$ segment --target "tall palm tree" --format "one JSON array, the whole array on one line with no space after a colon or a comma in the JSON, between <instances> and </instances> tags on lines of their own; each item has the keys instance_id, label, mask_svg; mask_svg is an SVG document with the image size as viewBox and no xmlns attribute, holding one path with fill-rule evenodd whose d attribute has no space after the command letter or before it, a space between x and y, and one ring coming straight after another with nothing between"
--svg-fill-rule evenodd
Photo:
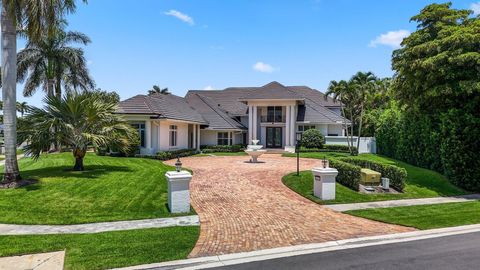
<instances>
[{"instance_id":1,"label":"tall palm tree","mask_svg":"<svg viewBox=\"0 0 480 270\"><path fill-rule=\"evenodd\" d=\"M378 88L379 84L378 81L379 79L371 72L358 72L350 79L349 83L354 90L354 99L356 108L358 112L357 116L358 126L357 149L359 149L361 133L362 132L363 120L365 111L365 107Z\"/></svg>"},{"instance_id":2,"label":"tall palm tree","mask_svg":"<svg viewBox=\"0 0 480 270\"><path fill-rule=\"evenodd\" d=\"M27 103L28 102L17 102L17 106L16 104L17 111L21 114L22 118L27 110L28 110L29 106Z\"/></svg>"},{"instance_id":3,"label":"tall palm tree","mask_svg":"<svg viewBox=\"0 0 480 270\"><path fill-rule=\"evenodd\" d=\"M74 170L80 171L84 170L83 160L86 154L87 146L104 147L112 147L124 151L128 150L130 143L137 134L130 124L119 115L115 113L117 103L110 99L105 98L97 92L79 92L74 91L66 93L63 97L49 96L44 98L45 108L30 108L24 118L24 122L19 129L19 138L30 143L25 148L26 154L32 154L33 158L38 159L42 152L49 148L51 144L59 142L63 145L72 147L75 160ZM52 126L56 129L55 136L51 136L51 130Z\"/></svg>"},{"instance_id":4,"label":"tall palm tree","mask_svg":"<svg viewBox=\"0 0 480 270\"><path fill-rule=\"evenodd\" d=\"M153 85L152 89L148 90L148 95L160 94L164 94L166 95L171 93L169 91L168 88L161 88L157 85Z\"/></svg>"},{"instance_id":5,"label":"tall palm tree","mask_svg":"<svg viewBox=\"0 0 480 270\"><path fill-rule=\"evenodd\" d=\"M4 106L4 120L3 118L4 130L5 160L3 182L8 183L21 180L16 155L17 138L16 133L16 91L17 61L16 26L23 26L29 40L36 40L41 38L42 34L50 32L65 13L70 13L76 10L75 0L38 0L34 1L18 0L2 0L1 7L1 38L2 94Z\"/></svg>"},{"instance_id":6,"label":"tall palm tree","mask_svg":"<svg viewBox=\"0 0 480 270\"><path fill-rule=\"evenodd\" d=\"M62 91L62 84L65 89L86 90L93 89L94 83L88 72L87 62L84 56L84 52L82 48L76 48L69 46L73 43L79 43L85 46L92 41L84 34L79 32L65 32L62 28L58 28L49 35L37 40L33 40L28 42L25 48L18 53L18 81L22 82L26 81L23 93L25 97L33 95L38 88L42 87L45 92L49 95L55 95L60 98Z\"/></svg>"},{"instance_id":7,"label":"tall palm tree","mask_svg":"<svg viewBox=\"0 0 480 270\"><path fill-rule=\"evenodd\" d=\"M349 148L349 151L353 156L354 152L352 148L353 140L353 119L354 117L352 105L353 93L351 86L348 81L342 80L337 82L333 80L330 83L326 93L325 94L325 100L329 95L336 101L340 102L341 109L344 120L344 128L346 132L347 144ZM351 131L350 132L346 118L347 118L347 111L350 115L349 117L351 120L350 127Z\"/></svg>"}]
</instances>

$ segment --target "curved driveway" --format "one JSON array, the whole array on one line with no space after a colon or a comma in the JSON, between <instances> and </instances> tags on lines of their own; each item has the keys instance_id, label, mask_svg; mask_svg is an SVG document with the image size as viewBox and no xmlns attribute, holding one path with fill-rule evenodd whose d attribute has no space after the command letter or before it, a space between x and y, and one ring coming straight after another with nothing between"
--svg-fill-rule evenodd
<instances>
[{"instance_id":1,"label":"curved driveway","mask_svg":"<svg viewBox=\"0 0 480 270\"><path fill-rule=\"evenodd\" d=\"M414 229L372 221L336 212L306 199L287 188L280 180L283 176L296 170L296 160L278 155L265 154L258 159L264 163L247 163L248 157L244 156L214 157L191 157L182 159L184 167L192 169L194 173L190 186L192 205L200 217L201 227L200 238L189 256L193 257L216 255L301 244L312 243L366 236L403 232ZM320 160L312 159L300 159L301 170L307 170L320 165Z\"/></svg>"}]
</instances>

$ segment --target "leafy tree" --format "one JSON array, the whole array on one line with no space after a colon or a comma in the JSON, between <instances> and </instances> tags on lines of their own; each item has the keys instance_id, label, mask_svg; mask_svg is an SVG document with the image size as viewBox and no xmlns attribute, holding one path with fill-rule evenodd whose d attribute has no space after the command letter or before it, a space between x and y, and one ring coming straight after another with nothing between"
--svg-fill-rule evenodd
<instances>
[{"instance_id":1,"label":"leafy tree","mask_svg":"<svg viewBox=\"0 0 480 270\"><path fill-rule=\"evenodd\" d=\"M307 148L315 148L320 149L322 148L325 141L324 137L323 136L319 130L315 129L309 129L304 132L303 131L301 145Z\"/></svg>"},{"instance_id":2,"label":"leafy tree","mask_svg":"<svg viewBox=\"0 0 480 270\"><path fill-rule=\"evenodd\" d=\"M148 90L148 95L161 94L170 94L169 90L167 89L169 88L161 88L157 85L153 85L152 89Z\"/></svg>"},{"instance_id":3,"label":"leafy tree","mask_svg":"<svg viewBox=\"0 0 480 270\"><path fill-rule=\"evenodd\" d=\"M38 88L42 88L48 95L52 95L61 96L63 84L64 89L71 90L89 90L94 88L94 80L90 77L83 49L81 48L72 47L71 44L78 43L86 45L92 41L84 34L79 32L65 32L59 27L53 31L51 35L46 35L39 39L29 41L24 49L18 53L18 82L25 82L25 86L23 92L24 96L32 96Z\"/></svg>"},{"instance_id":4,"label":"leafy tree","mask_svg":"<svg viewBox=\"0 0 480 270\"><path fill-rule=\"evenodd\" d=\"M28 102L17 102L16 108L17 106L17 111L20 112L21 116L23 117L25 113L28 109L29 107L27 103Z\"/></svg>"},{"instance_id":5,"label":"leafy tree","mask_svg":"<svg viewBox=\"0 0 480 270\"><path fill-rule=\"evenodd\" d=\"M16 40L17 36L17 26L21 26L25 29L24 33L29 40L36 40L41 38L42 34L50 32L62 19L63 15L75 11L75 0L39 0L35 1L13 0L2 0L1 7L1 55L2 59L1 63L2 69L2 95L4 107L4 122L5 161L3 180L4 183L16 182L21 180L16 155L17 140L16 131L17 127L16 114L17 50Z\"/></svg>"},{"instance_id":6,"label":"leafy tree","mask_svg":"<svg viewBox=\"0 0 480 270\"><path fill-rule=\"evenodd\" d=\"M33 158L38 159L43 151L49 148L51 144L59 142L63 145L71 147L75 158L74 170L80 171L84 170L83 160L86 154L87 147L91 145L95 147L112 147L126 152L130 150L129 148L131 140L138 136L136 131L119 115L115 113L117 103L107 99L102 98L101 94L93 92L68 92L61 98L53 96L48 96L44 98L45 108L31 108L24 118L25 123L19 130L19 138L23 141L28 141L29 143L25 148L26 153L32 154ZM55 136L51 136L51 130L52 126L56 131Z\"/></svg>"}]
</instances>

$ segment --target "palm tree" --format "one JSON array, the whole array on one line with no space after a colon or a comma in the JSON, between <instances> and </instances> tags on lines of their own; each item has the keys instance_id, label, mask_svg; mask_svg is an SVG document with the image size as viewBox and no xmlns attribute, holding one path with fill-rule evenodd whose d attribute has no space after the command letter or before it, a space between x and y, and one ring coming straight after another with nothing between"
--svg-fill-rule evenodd
<instances>
[{"instance_id":1,"label":"palm tree","mask_svg":"<svg viewBox=\"0 0 480 270\"><path fill-rule=\"evenodd\" d=\"M27 103L28 102L17 102L16 109L17 107L17 110L21 115L23 117L25 113L28 109L29 107Z\"/></svg>"},{"instance_id":2,"label":"palm tree","mask_svg":"<svg viewBox=\"0 0 480 270\"><path fill-rule=\"evenodd\" d=\"M360 141L361 134L362 130L365 107L371 97L373 96L379 85L378 82L378 78L371 72L358 72L350 79L349 83L354 90L354 98L355 106L357 109L358 133L357 142L357 149L359 149Z\"/></svg>"},{"instance_id":3,"label":"palm tree","mask_svg":"<svg viewBox=\"0 0 480 270\"><path fill-rule=\"evenodd\" d=\"M124 151L128 150L131 141L137 136L137 132L122 117L115 113L117 103L107 99L103 98L96 92L79 92L74 91L66 93L63 97L47 96L44 98L45 108L30 108L24 118L24 123L19 130L19 138L23 141L28 141L29 143L25 148L26 154L31 154L34 159L38 159L43 151L49 148L52 143L60 142L61 144L72 148L75 161L74 170L80 171L84 170L83 160L86 154L87 146L104 147L112 147ZM51 136L51 129L53 126L56 131L55 136Z\"/></svg>"},{"instance_id":4,"label":"palm tree","mask_svg":"<svg viewBox=\"0 0 480 270\"><path fill-rule=\"evenodd\" d=\"M164 94L166 95L171 93L169 91L168 88L163 88L163 89L161 88L157 85L153 85L152 89L148 90L148 95L160 94Z\"/></svg>"},{"instance_id":5,"label":"palm tree","mask_svg":"<svg viewBox=\"0 0 480 270\"><path fill-rule=\"evenodd\" d=\"M353 93L351 86L348 81L342 80L337 82L333 80L330 83L326 93L325 94L325 100L330 95L335 101L339 101L341 106L342 114L344 117L344 128L346 132L347 144L349 148L349 151L353 156L354 152L352 148L353 140L353 118L354 118L352 105ZM347 115L347 111L349 112L351 121L350 126L351 131L349 131L347 120L346 121Z\"/></svg>"},{"instance_id":6,"label":"palm tree","mask_svg":"<svg viewBox=\"0 0 480 270\"><path fill-rule=\"evenodd\" d=\"M1 7L1 43L2 89L2 95L4 106L4 128L5 162L3 180L4 184L21 180L16 155L17 138L16 133L17 124L16 119L16 91L17 61L16 26L22 26L25 30L25 35L31 40L37 40L41 38L42 34L49 33L65 13L71 13L76 9L75 0L39 0L35 1L15 0L2 0Z\"/></svg>"},{"instance_id":7,"label":"palm tree","mask_svg":"<svg viewBox=\"0 0 480 270\"><path fill-rule=\"evenodd\" d=\"M54 31L52 35L45 36L41 39L28 42L25 48L18 53L18 81L22 82L26 81L23 93L25 97L33 95L38 88L42 87L45 92L49 95L55 95L60 98L62 92L61 87L69 90L73 89L88 90L93 89L94 83L88 72L87 62L84 56L84 52L82 48L76 48L69 46L73 43L79 43L85 46L92 41L84 34L79 32L64 32L60 27Z\"/></svg>"}]
</instances>

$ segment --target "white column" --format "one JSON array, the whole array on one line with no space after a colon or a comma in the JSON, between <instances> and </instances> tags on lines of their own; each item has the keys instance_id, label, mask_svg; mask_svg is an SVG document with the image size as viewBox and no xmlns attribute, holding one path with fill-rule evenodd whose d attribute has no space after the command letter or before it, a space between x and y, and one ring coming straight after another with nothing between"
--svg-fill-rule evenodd
<instances>
[{"instance_id":1,"label":"white column","mask_svg":"<svg viewBox=\"0 0 480 270\"><path fill-rule=\"evenodd\" d=\"M147 120L145 124L145 132L146 136L145 141L146 139L146 143L145 145L147 149L151 149L152 145L152 139L151 124L151 120Z\"/></svg>"},{"instance_id":2,"label":"white column","mask_svg":"<svg viewBox=\"0 0 480 270\"><path fill-rule=\"evenodd\" d=\"M201 140L200 135L201 134L200 129L200 125L197 125L198 131L197 138L197 142L196 146L198 151L200 151Z\"/></svg>"},{"instance_id":3,"label":"white column","mask_svg":"<svg viewBox=\"0 0 480 270\"><path fill-rule=\"evenodd\" d=\"M248 140L247 145L250 144L253 139L253 106L249 105L248 110L249 114L248 117Z\"/></svg>"},{"instance_id":4,"label":"white column","mask_svg":"<svg viewBox=\"0 0 480 270\"><path fill-rule=\"evenodd\" d=\"M196 137L197 125L195 124L193 124L193 128L192 143L192 148L195 149L196 149L197 144Z\"/></svg>"},{"instance_id":5,"label":"white column","mask_svg":"<svg viewBox=\"0 0 480 270\"><path fill-rule=\"evenodd\" d=\"M231 137L231 132L226 133L229 135L227 135L228 141L228 145L231 145L230 141Z\"/></svg>"},{"instance_id":6,"label":"white column","mask_svg":"<svg viewBox=\"0 0 480 270\"><path fill-rule=\"evenodd\" d=\"M296 135L296 129L295 125L296 121L296 114L295 105L292 105L290 108L290 127L291 125L290 132L290 139L292 147L294 145L295 145L296 141L295 143L296 138L295 133Z\"/></svg>"},{"instance_id":7,"label":"white column","mask_svg":"<svg viewBox=\"0 0 480 270\"><path fill-rule=\"evenodd\" d=\"M157 130L158 135L157 133L158 140L157 138L158 146L158 150L156 151L161 151L161 122L156 122L158 123Z\"/></svg>"},{"instance_id":8,"label":"white column","mask_svg":"<svg viewBox=\"0 0 480 270\"><path fill-rule=\"evenodd\" d=\"M285 146L291 146L291 142L290 138L291 130L290 132L291 127L290 122L290 106L285 106L286 112L286 122L285 139Z\"/></svg>"},{"instance_id":9,"label":"white column","mask_svg":"<svg viewBox=\"0 0 480 270\"><path fill-rule=\"evenodd\" d=\"M257 140L258 139L257 136L257 106L253 106L253 113L254 111L253 116L253 139Z\"/></svg>"}]
</instances>

